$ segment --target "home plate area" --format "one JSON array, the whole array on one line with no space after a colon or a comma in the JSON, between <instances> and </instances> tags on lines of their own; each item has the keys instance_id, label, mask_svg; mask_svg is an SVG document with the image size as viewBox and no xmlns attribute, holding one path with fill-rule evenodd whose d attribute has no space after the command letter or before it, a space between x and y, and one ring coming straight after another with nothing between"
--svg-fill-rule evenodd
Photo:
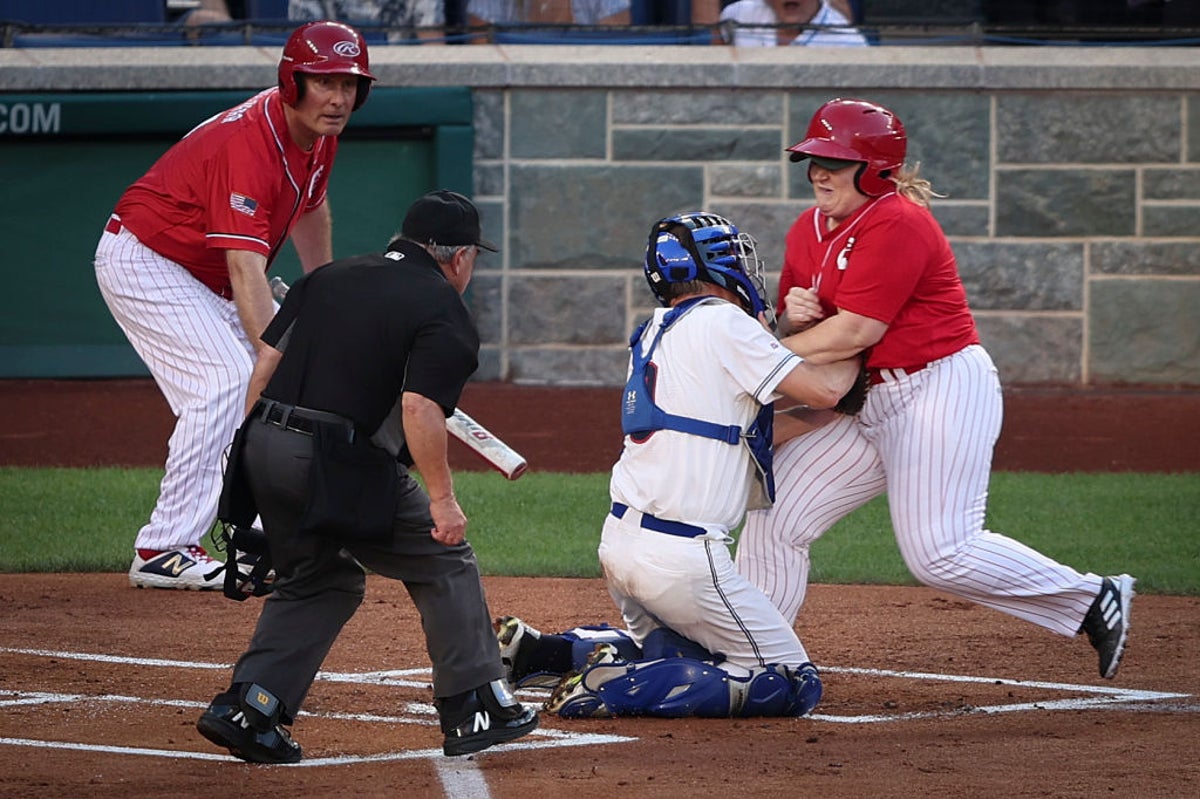
<instances>
[{"instance_id":1,"label":"home plate area","mask_svg":"<svg viewBox=\"0 0 1200 799\"><path fill-rule=\"evenodd\" d=\"M34 672L45 676L44 685L21 690L0 690L0 745L206 760L235 760L203 741L194 730L176 736L181 748L161 748L161 727L144 723L148 715L157 714L173 720L180 717L191 725L207 705L207 701L169 698L170 685L196 685L195 676L181 678L181 672L198 670L211 672L212 694L221 688L233 664L122 657L82 652L0 648L0 670L12 672L15 659L42 659L48 668ZM318 673L318 685L297 722L304 728L299 742L319 742L319 751L340 754L307 756L298 766L309 767L441 757L441 736L434 706L417 698L429 696L430 675L427 667L407 670ZM583 746L626 742L636 738L542 727L519 741L503 745L506 750ZM128 666L130 672L121 682L125 687L138 686L138 694L95 692L86 668L86 663ZM112 734L114 718L127 714L130 724L121 725L117 741ZM393 712L353 712L354 707L387 708ZM357 752L340 746L343 739L353 739ZM38 714L36 728L27 723L33 710ZM364 725L379 728L365 737L361 731ZM362 752L364 739L379 746ZM197 752L188 748L196 743L207 748ZM35 739L20 735L37 729Z\"/></svg>"},{"instance_id":2,"label":"home plate area","mask_svg":"<svg viewBox=\"0 0 1200 799\"><path fill-rule=\"evenodd\" d=\"M0 745L176 759L234 760L201 741L191 726L208 701L177 698L178 687L209 684L215 694L229 674L230 664L130 657L73 651L0 648L0 672L38 675L36 685L14 686L10 681L0 693ZM971 714L993 714L1165 704L1185 704L1190 694L1117 687L846 667L824 666L827 699L809 719L817 726L892 724ZM384 671L321 672L298 726L300 743L311 742L312 750L297 767L337 766L442 757L436 713L428 702L430 673L427 668ZM637 741L638 722L629 722L629 735L595 734L587 724L543 717L541 727L529 736L494 751L506 751L608 745ZM864 703L853 683L865 681L889 686L881 695L894 698ZM153 717L180 728L166 739L172 746L163 748L163 725L150 722ZM518 696L525 702L540 703L547 694L524 690ZM93 674L88 667L105 663L106 671ZM198 681L196 671L207 674Z\"/></svg>"}]
</instances>

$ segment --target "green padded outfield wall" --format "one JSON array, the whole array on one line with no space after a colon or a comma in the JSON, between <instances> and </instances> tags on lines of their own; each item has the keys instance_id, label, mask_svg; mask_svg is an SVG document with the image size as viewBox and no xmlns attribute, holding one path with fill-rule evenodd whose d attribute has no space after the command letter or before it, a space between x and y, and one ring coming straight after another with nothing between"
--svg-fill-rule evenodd
<instances>
[{"instance_id":1,"label":"green padded outfield wall","mask_svg":"<svg viewBox=\"0 0 1200 799\"><path fill-rule=\"evenodd\" d=\"M0 378L144 376L148 373L107 311L96 285L91 261L100 233L119 195L175 141L201 121L244 100L248 93L222 91L0 95L0 272L5 290L0 295ZM399 226L403 209L422 192L443 187L471 194L473 139L471 97L469 89L377 88L364 108L355 113L342 140L329 191L334 217L334 253L339 257L381 249ZM270 271L290 281L300 274L297 257L289 244Z\"/></svg>"}]
</instances>

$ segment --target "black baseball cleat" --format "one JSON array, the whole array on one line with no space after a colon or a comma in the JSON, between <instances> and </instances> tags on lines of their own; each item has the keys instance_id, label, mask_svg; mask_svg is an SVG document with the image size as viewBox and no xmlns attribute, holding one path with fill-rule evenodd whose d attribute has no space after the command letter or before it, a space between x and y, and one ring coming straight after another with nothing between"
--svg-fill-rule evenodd
<instances>
[{"instance_id":1,"label":"black baseball cleat","mask_svg":"<svg viewBox=\"0 0 1200 799\"><path fill-rule=\"evenodd\" d=\"M1135 579L1126 574L1113 577L1104 577L1100 590L1084 618L1080 631L1087 633L1090 642L1099 654L1099 675L1104 678L1113 678L1117 672L1126 643L1130 626L1130 607L1133 596Z\"/></svg>"},{"instance_id":2,"label":"black baseball cleat","mask_svg":"<svg viewBox=\"0 0 1200 799\"><path fill-rule=\"evenodd\" d=\"M540 669L535 665L535 651L543 637L541 633L520 619L512 616L503 616L493 620L493 629L496 631L506 680L510 686L524 688L540 687L545 688L553 688L561 678L561 674L547 672Z\"/></svg>"},{"instance_id":3,"label":"black baseball cleat","mask_svg":"<svg viewBox=\"0 0 1200 799\"><path fill-rule=\"evenodd\" d=\"M208 740L229 750L232 755L248 762L264 764L289 764L301 761L302 749L290 736L279 721L283 709L275 696L255 684L247 684L239 693L229 692L217 696L197 721L197 729Z\"/></svg>"},{"instance_id":4,"label":"black baseball cleat","mask_svg":"<svg viewBox=\"0 0 1200 799\"><path fill-rule=\"evenodd\" d=\"M441 727L444 734L443 753L447 756L458 756L477 752L497 744L507 742L525 735L537 728L539 720L536 711L517 702L508 689L504 680L497 680L464 694L435 701L441 718Z\"/></svg>"}]
</instances>

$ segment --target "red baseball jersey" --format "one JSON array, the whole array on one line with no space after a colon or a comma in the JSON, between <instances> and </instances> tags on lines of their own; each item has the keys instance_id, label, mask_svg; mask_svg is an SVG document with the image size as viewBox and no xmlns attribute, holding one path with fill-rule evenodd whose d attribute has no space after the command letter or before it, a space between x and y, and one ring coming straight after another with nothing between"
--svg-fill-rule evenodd
<instances>
[{"instance_id":1,"label":"red baseball jersey","mask_svg":"<svg viewBox=\"0 0 1200 799\"><path fill-rule=\"evenodd\" d=\"M830 232L826 227L826 217L814 207L803 212L787 233L784 265L780 281L779 306L792 286L815 289L827 317L842 309L886 323L889 327L881 340L871 349L868 368L893 368L915 366L946 357L979 340L951 247L930 211L892 192L870 201Z\"/></svg>"},{"instance_id":2,"label":"red baseball jersey","mask_svg":"<svg viewBox=\"0 0 1200 799\"><path fill-rule=\"evenodd\" d=\"M219 295L232 296L225 250L247 250L267 257L269 265L287 239L298 217L325 202L328 180L337 148L337 137L320 137L310 151L304 151L290 138L278 89L273 87L201 123L160 157L144 176L126 190L114 212L145 246L180 264Z\"/></svg>"}]
</instances>

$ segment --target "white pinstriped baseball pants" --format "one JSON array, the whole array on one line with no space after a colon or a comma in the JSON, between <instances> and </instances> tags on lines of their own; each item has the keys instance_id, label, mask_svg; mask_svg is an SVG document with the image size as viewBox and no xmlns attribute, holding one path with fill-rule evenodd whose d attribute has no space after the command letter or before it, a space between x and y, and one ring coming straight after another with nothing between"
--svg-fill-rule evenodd
<instances>
[{"instance_id":1,"label":"white pinstriped baseball pants","mask_svg":"<svg viewBox=\"0 0 1200 799\"><path fill-rule=\"evenodd\" d=\"M214 523L221 487L224 452L243 416L246 389L255 357L238 317L235 303L220 297L177 264L146 247L126 228L117 233L103 233L95 255L96 277L102 296L120 327L151 373L177 419L172 435L159 496L148 523L137 532L135 548L166 550L198 544Z\"/></svg>"},{"instance_id":2,"label":"white pinstriped baseball pants","mask_svg":"<svg viewBox=\"0 0 1200 799\"><path fill-rule=\"evenodd\" d=\"M787 619L794 619L804 600L809 576L809 545L850 512L886 491L896 540L907 567L920 582L1070 636L1076 633L1101 584L1101 576L1077 572L1014 540L983 529L992 454L1001 427L1002 397L997 372L985 349L975 344L916 373L873 386L860 417L839 417L837 421L786 443L776 453L777 500L772 509L748 513L735 558L739 571L768 595Z\"/></svg>"}]
</instances>

